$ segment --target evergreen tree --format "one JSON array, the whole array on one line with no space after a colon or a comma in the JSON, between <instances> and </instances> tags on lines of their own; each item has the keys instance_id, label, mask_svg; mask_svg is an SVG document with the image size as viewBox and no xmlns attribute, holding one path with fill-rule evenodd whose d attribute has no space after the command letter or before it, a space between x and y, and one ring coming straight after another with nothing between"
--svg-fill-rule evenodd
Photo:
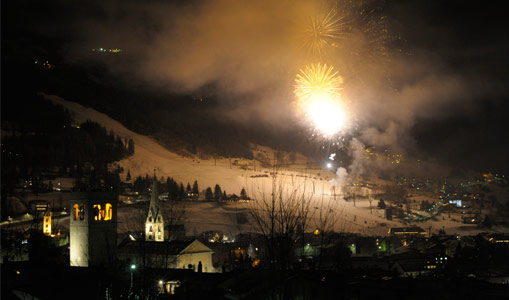
<instances>
[{"instance_id":1,"label":"evergreen tree","mask_svg":"<svg viewBox=\"0 0 509 300\"><path fill-rule=\"evenodd\" d=\"M128 151L129 155L133 155L135 150L135 148L134 141L131 139L129 139L128 144Z\"/></svg>"},{"instance_id":2,"label":"evergreen tree","mask_svg":"<svg viewBox=\"0 0 509 300\"><path fill-rule=\"evenodd\" d=\"M192 193L196 196L198 196L199 192L199 189L197 180L195 180L192 187Z\"/></svg>"},{"instance_id":3,"label":"evergreen tree","mask_svg":"<svg viewBox=\"0 0 509 300\"><path fill-rule=\"evenodd\" d=\"M173 200L178 198L179 191L177 183L170 177L168 177L166 181L166 190L168 194L168 198L173 199Z\"/></svg>"},{"instance_id":4,"label":"evergreen tree","mask_svg":"<svg viewBox=\"0 0 509 300\"><path fill-rule=\"evenodd\" d=\"M219 200L221 199L222 193L221 189L219 185L220 184L216 184L214 190L214 200L218 201Z\"/></svg>"},{"instance_id":5,"label":"evergreen tree","mask_svg":"<svg viewBox=\"0 0 509 300\"><path fill-rule=\"evenodd\" d=\"M186 187L186 193L189 194L193 191L192 190L190 183L188 183Z\"/></svg>"},{"instance_id":6,"label":"evergreen tree","mask_svg":"<svg viewBox=\"0 0 509 300\"><path fill-rule=\"evenodd\" d=\"M178 195L180 199L182 199L186 198L186 194L183 184L181 183L179 188Z\"/></svg>"},{"instance_id":7,"label":"evergreen tree","mask_svg":"<svg viewBox=\"0 0 509 300\"><path fill-rule=\"evenodd\" d=\"M141 176L138 176L134 181L133 185L133 189L138 192L143 192L144 188L144 184L143 179Z\"/></svg>"},{"instance_id":8,"label":"evergreen tree","mask_svg":"<svg viewBox=\"0 0 509 300\"><path fill-rule=\"evenodd\" d=\"M248 199L247 194L245 188L242 188L241 192L240 193L240 199L245 200L247 200Z\"/></svg>"},{"instance_id":9,"label":"evergreen tree","mask_svg":"<svg viewBox=\"0 0 509 300\"><path fill-rule=\"evenodd\" d=\"M126 181L130 181L131 179L131 177L130 170L128 170L126 178Z\"/></svg>"},{"instance_id":10,"label":"evergreen tree","mask_svg":"<svg viewBox=\"0 0 509 300\"><path fill-rule=\"evenodd\" d=\"M209 187L208 187L205 192L205 199L211 201L209 200L213 200L214 199L214 195L211 188Z\"/></svg>"},{"instance_id":11,"label":"evergreen tree","mask_svg":"<svg viewBox=\"0 0 509 300\"><path fill-rule=\"evenodd\" d=\"M226 201L228 198L225 190L223 190L223 194L221 200Z\"/></svg>"}]
</instances>

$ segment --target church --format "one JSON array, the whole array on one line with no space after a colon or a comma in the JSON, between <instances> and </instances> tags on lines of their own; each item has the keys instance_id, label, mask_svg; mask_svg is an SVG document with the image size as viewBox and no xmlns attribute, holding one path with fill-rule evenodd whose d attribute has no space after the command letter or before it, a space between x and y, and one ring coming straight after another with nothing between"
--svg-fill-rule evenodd
<instances>
[{"instance_id":1,"label":"church","mask_svg":"<svg viewBox=\"0 0 509 300\"><path fill-rule=\"evenodd\" d=\"M198 240L172 241L165 241L165 229L162 205L159 199L156 176L154 175L151 196L145 224L145 232L140 234L141 238L136 239L126 238L117 245L117 215L118 195L113 192L97 191L75 192L71 193L70 204L70 266L77 267L103 267L112 265L119 260L145 268L191 269L197 272L203 272L212 273L217 271L212 262L212 255L214 251Z\"/></svg>"},{"instance_id":2,"label":"church","mask_svg":"<svg viewBox=\"0 0 509 300\"><path fill-rule=\"evenodd\" d=\"M163 211L157 188L157 180L154 173L152 189L149 207L145 224L145 238L140 240L125 239L119 246L119 258L132 264L135 264L141 267L156 268L183 269L192 269L196 272L216 272L212 262L212 258L213 250L197 240L175 241L165 241L165 232Z\"/></svg>"},{"instance_id":3,"label":"church","mask_svg":"<svg viewBox=\"0 0 509 300\"><path fill-rule=\"evenodd\" d=\"M147 241L164 242L164 220L162 215L161 206L158 193L156 177L154 173L154 177L150 202L147 218L145 224L145 240Z\"/></svg>"}]
</instances>

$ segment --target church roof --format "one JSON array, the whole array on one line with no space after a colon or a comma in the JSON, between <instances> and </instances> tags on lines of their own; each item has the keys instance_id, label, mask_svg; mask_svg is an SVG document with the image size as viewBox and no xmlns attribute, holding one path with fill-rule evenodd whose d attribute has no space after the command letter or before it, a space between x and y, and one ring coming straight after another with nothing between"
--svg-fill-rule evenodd
<instances>
[{"instance_id":1,"label":"church roof","mask_svg":"<svg viewBox=\"0 0 509 300\"><path fill-rule=\"evenodd\" d=\"M118 251L126 253L134 253L138 251L142 251L147 254L174 255L191 254L198 253L209 253L214 251L197 240L186 240L166 242L144 241L132 241L126 238L118 247Z\"/></svg>"}]
</instances>

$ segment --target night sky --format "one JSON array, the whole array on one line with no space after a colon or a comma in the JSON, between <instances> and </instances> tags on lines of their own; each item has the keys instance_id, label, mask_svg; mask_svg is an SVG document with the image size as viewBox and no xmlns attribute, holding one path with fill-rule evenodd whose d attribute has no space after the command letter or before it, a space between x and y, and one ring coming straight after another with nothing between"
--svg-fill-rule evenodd
<instances>
[{"instance_id":1,"label":"night sky","mask_svg":"<svg viewBox=\"0 0 509 300\"><path fill-rule=\"evenodd\" d=\"M336 48L324 58L309 57L302 50L296 37L309 12L321 8L310 1L28 1L2 2L2 97L13 94L27 82L16 80L23 77L21 66L41 56L58 65L86 66L92 64L103 66L115 80L110 84L119 89L140 89L162 94L213 95L220 118L246 126L261 127L284 139L287 131L307 127L292 106L294 76L302 66L312 61L323 60L335 65L345 80L344 91L356 121L347 134L367 146L387 147L395 152L480 171L508 172L507 153L508 80L509 54L508 21L501 6L474 1L385 1L345 2L348 26L345 38L339 40ZM123 49L118 59L99 55L91 49ZM44 86L36 84L38 90L44 90Z\"/></svg>"}]
</instances>

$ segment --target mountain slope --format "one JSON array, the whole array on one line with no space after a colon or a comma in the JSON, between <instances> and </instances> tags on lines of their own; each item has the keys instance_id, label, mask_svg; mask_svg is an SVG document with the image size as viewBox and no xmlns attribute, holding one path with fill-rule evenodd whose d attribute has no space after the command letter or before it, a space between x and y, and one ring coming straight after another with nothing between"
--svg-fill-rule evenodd
<instances>
[{"instance_id":1,"label":"mountain slope","mask_svg":"<svg viewBox=\"0 0 509 300\"><path fill-rule=\"evenodd\" d=\"M133 139L135 143L135 154L118 162L124 169L124 175L129 170L133 178L140 175L152 174L155 167L158 178L169 176L178 182L191 183L197 180L201 190L214 186L218 184L228 193L239 194L241 189L245 187L249 196L256 198L271 195L272 180L270 176L271 169L256 167L256 172L252 166L252 161L242 161L248 164L244 168L231 164L235 159L218 159L200 160L178 155L168 150L159 144L153 138L135 133L126 128L121 124L104 114L76 103L68 101L53 95L43 95L48 99L63 106L71 111L76 122L81 123L89 119L98 123L126 139ZM278 169L278 177L282 185L288 190L297 190L304 191L313 199L310 207L312 215L316 216L321 203L334 201L338 219L335 226L335 230L354 232L372 235L387 235L387 227L403 226L397 221L389 221L384 218L382 210L374 209L372 214L369 205L368 200L359 198L355 203L351 201L345 201L341 193L340 187L336 188L336 197L331 196L332 187L329 180L335 177L334 173L317 168L313 169L303 162L305 158L299 156L296 163L288 168ZM235 232L238 225L231 216L231 209L246 209L244 204L234 204L216 205L209 202L194 202L189 204L189 211L187 220L188 228L199 232L207 230L222 230L226 232ZM422 222L415 225L425 228L431 227L433 232L437 232L440 228L444 228L447 232L462 234L474 234L480 231L476 226L463 224L452 219ZM264 152L268 157L272 157L273 153L269 148L259 147L256 151ZM316 217L310 223L312 227L316 226ZM245 226L244 230L253 230L252 226Z\"/></svg>"}]
</instances>

